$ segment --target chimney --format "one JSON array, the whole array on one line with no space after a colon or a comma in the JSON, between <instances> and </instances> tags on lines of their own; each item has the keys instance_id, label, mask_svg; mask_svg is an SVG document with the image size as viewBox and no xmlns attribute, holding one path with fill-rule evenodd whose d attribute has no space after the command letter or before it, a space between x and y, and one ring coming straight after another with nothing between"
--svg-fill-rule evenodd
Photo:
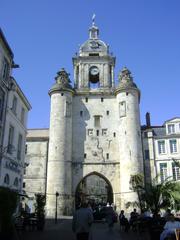
<instances>
[{"instance_id":1,"label":"chimney","mask_svg":"<svg viewBox=\"0 0 180 240\"><path fill-rule=\"evenodd\" d=\"M146 125L147 127L151 127L150 114L148 111L146 114Z\"/></svg>"}]
</instances>

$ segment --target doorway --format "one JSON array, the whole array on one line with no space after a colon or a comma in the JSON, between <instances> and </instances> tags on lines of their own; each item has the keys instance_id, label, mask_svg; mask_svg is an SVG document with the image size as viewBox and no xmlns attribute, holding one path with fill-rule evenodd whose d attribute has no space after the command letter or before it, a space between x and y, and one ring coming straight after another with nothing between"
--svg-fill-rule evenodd
<instances>
[{"instance_id":1,"label":"doorway","mask_svg":"<svg viewBox=\"0 0 180 240\"><path fill-rule=\"evenodd\" d=\"M82 179L79 183L76 189L75 198L75 203L76 207L80 206L81 202L88 202L92 205L91 206L103 205L105 206L108 202L109 204L113 203L113 192L112 187L109 181L102 175L98 173L94 172L90 174L89 174Z\"/></svg>"}]
</instances>

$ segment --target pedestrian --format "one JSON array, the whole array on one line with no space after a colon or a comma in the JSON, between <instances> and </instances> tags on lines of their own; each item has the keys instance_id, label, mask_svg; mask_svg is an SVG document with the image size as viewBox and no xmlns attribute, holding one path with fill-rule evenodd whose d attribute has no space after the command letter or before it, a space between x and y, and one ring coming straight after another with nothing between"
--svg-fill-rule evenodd
<instances>
[{"instance_id":1,"label":"pedestrian","mask_svg":"<svg viewBox=\"0 0 180 240\"><path fill-rule=\"evenodd\" d=\"M170 214L171 216L171 209L168 208L164 214L163 216L167 222L169 219Z\"/></svg>"},{"instance_id":2,"label":"pedestrian","mask_svg":"<svg viewBox=\"0 0 180 240\"><path fill-rule=\"evenodd\" d=\"M87 206L89 210L93 213L93 210L91 205L89 201L87 205Z\"/></svg>"},{"instance_id":3,"label":"pedestrian","mask_svg":"<svg viewBox=\"0 0 180 240\"><path fill-rule=\"evenodd\" d=\"M180 229L180 223L179 221L175 221L175 218L173 214L169 214L169 219L166 223L164 227L164 231L162 232L160 236L160 240L163 240L172 235L175 235L175 231L176 229Z\"/></svg>"},{"instance_id":4,"label":"pedestrian","mask_svg":"<svg viewBox=\"0 0 180 240\"><path fill-rule=\"evenodd\" d=\"M143 219L151 219L152 217L152 215L149 209L145 208L143 213L142 216Z\"/></svg>"},{"instance_id":5,"label":"pedestrian","mask_svg":"<svg viewBox=\"0 0 180 240\"><path fill-rule=\"evenodd\" d=\"M87 207L87 203L83 202L80 207L80 208L76 210L73 216L72 225L72 229L76 234L76 239L79 240L88 240L89 236L90 229L93 222L93 215L91 210Z\"/></svg>"},{"instance_id":6,"label":"pedestrian","mask_svg":"<svg viewBox=\"0 0 180 240\"><path fill-rule=\"evenodd\" d=\"M119 213L119 218L120 228L123 227L124 227L124 231L127 232L129 231L130 226L128 220L125 216L124 214L124 210L121 210L120 215Z\"/></svg>"},{"instance_id":7,"label":"pedestrian","mask_svg":"<svg viewBox=\"0 0 180 240\"><path fill-rule=\"evenodd\" d=\"M114 225L114 221L115 223L114 219L115 213L112 207L110 206L108 207L106 207L106 212L105 210L106 217L106 221L108 225L109 229L112 229Z\"/></svg>"},{"instance_id":8,"label":"pedestrian","mask_svg":"<svg viewBox=\"0 0 180 240\"><path fill-rule=\"evenodd\" d=\"M133 231L136 231L137 229L137 222L139 215L137 212L136 208L134 208L134 209L130 214L130 216L129 223Z\"/></svg>"}]
</instances>

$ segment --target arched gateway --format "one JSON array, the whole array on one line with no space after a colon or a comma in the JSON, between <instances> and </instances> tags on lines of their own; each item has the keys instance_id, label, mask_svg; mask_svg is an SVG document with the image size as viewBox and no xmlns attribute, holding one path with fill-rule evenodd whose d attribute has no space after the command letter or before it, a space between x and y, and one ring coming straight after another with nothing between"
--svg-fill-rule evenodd
<instances>
[{"instance_id":1,"label":"arched gateway","mask_svg":"<svg viewBox=\"0 0 180 240\"><path fill-rule=\"evenodd\" d=\"M89 174L82 179L77 186L75 194L75 206L79 206L82 201L88 202L92 204L90 205L99 204L103 205L107 203L113 204L113 190L111 184L108 180L108 179L103 176L103 175L96 172L93 172Z\"/></svg>"},{"instance_id":2,"label":"arched gateway","mask_svg":"<svg viewBox=\"0 0 180 240\"><path fill-rule=\"evenodd\" d=\"M114 201L113 200L113 191L111 183L110 183L106 177L99 173L95 172L91 172L91 173L87 175L81 180L77 186L75 193L75 206L79 206L82 201L88 202L92 204L90 205L98 204L105 205L106 203L110 203L111 205Z\"/></svg>"},{"instance_id":3,"label":"arched gateway","mask_svg":"<svg viewBox=\"0 0 180 240\"><path fill-rule=\"evenodd\" d=\"M93 23L89 31L89 38L85 43L81 45L78 53L73 57L74 77L74 88L70 83L69 75L63 68L58 72L55 79L56 81L49 92L51 99L51 107L49 137L49 145L47 171L47 215L52 218L55 213L55 205L58 209L58 214L72 214L76 202L82 197L99 199L100 185L98 190L98 194L91 192L83 192L90 190L85 189L85 182L93 185L96 179L91 176L97 176L104 179L107 195L103 189L101 199L106 195L106 201L110 201L115 203L118 209L125 208L126 202L135 200L136 194L132 192L129 185L130 179L132 174L142 173L143 169L142 151L139 110L140 92L133 80L130 72L126 67L121 71L119 77L120 82L116 85L114 77L115 57L109 53L109 46L99 39L99 29Z\"/></svg>"}]
</instances>

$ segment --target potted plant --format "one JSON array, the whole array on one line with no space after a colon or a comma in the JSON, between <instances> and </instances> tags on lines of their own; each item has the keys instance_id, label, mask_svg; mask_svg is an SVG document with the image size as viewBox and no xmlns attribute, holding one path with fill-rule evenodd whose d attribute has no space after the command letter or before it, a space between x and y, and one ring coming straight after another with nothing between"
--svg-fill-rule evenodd
<instances>
[{"instance_id":1,"label":"potted plant","mask_svg":"<svg viewBox=\"0 0 180 240\"><path fill-rule=\"evenodd\" d=\"M45 210L46 198L44 194L40 193L38 193L37 195L36 193L36 198L35 211L37 219L37 229L41 231L44 229L45 221Z\"/></svg>"}]
</instances>

